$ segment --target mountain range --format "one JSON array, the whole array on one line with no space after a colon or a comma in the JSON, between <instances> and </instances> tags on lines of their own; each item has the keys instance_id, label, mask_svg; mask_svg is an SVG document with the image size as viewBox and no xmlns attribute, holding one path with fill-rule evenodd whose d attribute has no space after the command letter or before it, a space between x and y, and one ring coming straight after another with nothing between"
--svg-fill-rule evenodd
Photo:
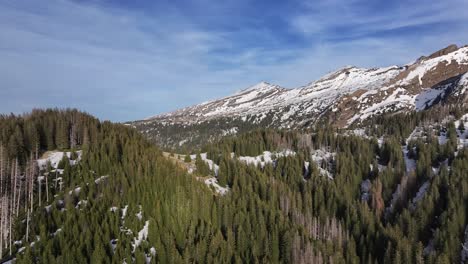
<instances>
[{"instance_id":1,"label":"mountain range","mask_svg":"<svg viewBox=\"0 0 468 264\"><path fill-rule=\"evenodd\" d=\"M467 98L468 76L468 47L451 46L403 66L369 69L345 67L299 88L289 89L263 82L224 98L138 121L122 124L103 121L76 109L36 109L24 115L0 115L0 263L14 264L45 263L390 263L468 263L468 109Z\"/></svg>"},{"instance_id":2,"label":"mountain range","mask_svg":"<svg viewBox=\"0 0 468 264\"><path fill-rule=\"evenodd\" d=\"M155 142L166 147L181 147L187 144L197 145L223 136L245 131L257 127L266 127L284 129L306 129L319 122L328 122L338 128L357 126L368 119L386 113L406 111L420 111L441 104L466 104L468 100L468 46L459 47L455 45L451 45L428 56L422 56L415 61L405 65L371 69L348 66L330 73L315 81L294 89L287 89L278 85L262 82L229 96L185 108L168 113L161 114L142 120L129 123Z\"/></svg>"}]
</instances>

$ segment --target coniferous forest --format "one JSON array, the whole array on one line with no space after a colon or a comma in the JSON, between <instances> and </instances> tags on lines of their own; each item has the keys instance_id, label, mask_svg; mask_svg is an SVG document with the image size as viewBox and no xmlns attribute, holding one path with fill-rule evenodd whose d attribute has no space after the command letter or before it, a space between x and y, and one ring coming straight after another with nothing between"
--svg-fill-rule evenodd
<instances>
[{"instance_id":1,"label":"coniferous forest","mask_svg":"<svg viewBox=\"0 0 468 264\"><path fill-rule=\"evenodd\" d=\"M465 129L462 115L465 109L439 107L439 109L382 116L370 120L361 128L338 129L325 122L307 130L257 129L247 133L226 137L191 150L161 149L151 143L131 126L100 121L88 114L75 110L35 110L25 115L4 115L0 117L0 193L1 199L0 244L1 260L17 263L383 263L460 263L467 258L468 231L468 149L459 143Z\"/></svg>"}]
</instances>

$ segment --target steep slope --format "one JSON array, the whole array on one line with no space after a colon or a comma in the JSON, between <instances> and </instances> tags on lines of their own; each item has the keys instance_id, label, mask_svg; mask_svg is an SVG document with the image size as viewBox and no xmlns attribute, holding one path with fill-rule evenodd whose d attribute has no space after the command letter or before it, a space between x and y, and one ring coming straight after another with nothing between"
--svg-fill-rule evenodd
<instances>
[{"instance_id":1,"label":"steep slope","mask_svg":"<svg viewBox=\"0 0 468 264\"><path fill-rule=\"evenodd\" d=\"M196 144L221 136L244 131L257 127L290 128L308 128L320 121L327 120L337 127L346 127L354 123L358 123L373 116L388 112L422 110L426 109L437 103L467 103L466 83L468 68L468 46L458 48L455 44L425 57L421 57L414 62L407 65L368 69L349 66L328 74L317 80L299 88L289 89L263 82L230 96L139 121L130 123L138 129L146 134L148 138L166 147L179 147L191 142ZM205 130L210 130L204 136Z\"/></svg>"},{"instance_id":2,"label":"steep slope","mask_svg":"<svg viewBox=\"0 0 468 264\"><path fill-rule=\"evenodd\" d=\"M133 129L123 125L100 121L78 111L40 110L21 116L0 116L0 262L15 263L248 263L459 263L466 258L465 248L468 219L466 204L468 197L468 143L466 126L468 115L429 110L409 115L391 115L395 122L369 125L358 134L356 130L340 131L323 126L306 133L291 131L259 130L218 141L203 148L201 154L192 149L187 156L162 152ZM379 134L378 126L388 129L388 133ZM402 124L404 129L394 129Z\"/></svg>"},{"instance_id":3,"label":"steep slope","mask_svg":"<svg viewBox=\"0 0 468 264\"><path fill-rule=\"evenodd\" d=\"M371 116L387 112L393 112L404 109L420 111L428 108L435 104L450 99L459 103L467 103L467 97L466 91L467 83L466 81L468 69L468 47L453 50L454 46L450 46L427 57L423 57L419 59L413 64L406 66L406 69L384 86L370 91L360 89L338 101L332 111L335 113L334 117L340 126L345 126L357 121L361 121L366 119Z\"/></svg>"}]
</instances>

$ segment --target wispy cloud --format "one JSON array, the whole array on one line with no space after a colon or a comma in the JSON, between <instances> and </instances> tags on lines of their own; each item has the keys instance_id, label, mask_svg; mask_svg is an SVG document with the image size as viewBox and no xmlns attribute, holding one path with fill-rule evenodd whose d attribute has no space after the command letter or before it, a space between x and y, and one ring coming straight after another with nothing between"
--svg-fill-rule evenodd
<instances>
[{"instance_id":1,"label":"wispy cloud","mask_svg":"<svg viewBox=\"0 0 468 264\"><path fill-rule=\"evenodd\" d=\"M105 1L76 2L67 0L51 0L46 3L30 0L4 0L0 4L0 112L23 112L35 107L77 107L107 119L120 120L136 119L225 95L263 80L274 82L287 87L294 87L316 79L322 74L341 66L351 64L368 67L402 63L453 42L461 44L468 42L467 16L462 9L468 5L460 0L403 2L391 5L369 5L359 0L346 1L328 0L305 2L295 2L282 6L265 1L256 1L255 6L249 1L219 1L211 5L200 0L178 5L162 1L156 5L151 0L143 6L134 5L124 6Z\"/></svg>"}]
</instances>

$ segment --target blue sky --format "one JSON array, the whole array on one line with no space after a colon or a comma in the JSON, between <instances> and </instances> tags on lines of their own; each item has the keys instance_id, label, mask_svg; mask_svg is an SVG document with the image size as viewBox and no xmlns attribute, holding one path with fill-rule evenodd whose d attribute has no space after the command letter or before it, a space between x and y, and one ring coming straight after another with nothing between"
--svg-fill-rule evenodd
<instances>
[{"instance_id":1,"label":"blue sky","mask_svg":"<svg viewBox=\"0 0 468 264\"><path fill-rule=\"evenodd\" d=\"M22 113L38 107L75 107L105 119L124 121L138 119L227 95L265 80L289 88L301 86L337 68L347 65L370 67L404 64L453 43L460 45L468 44L468 0L415 0L405 1L319 0L315 1L297 0L284 1L250 0L159 0L155 1L131 0L0 0L0 113Z\"/></svg>"}]
</instances>

